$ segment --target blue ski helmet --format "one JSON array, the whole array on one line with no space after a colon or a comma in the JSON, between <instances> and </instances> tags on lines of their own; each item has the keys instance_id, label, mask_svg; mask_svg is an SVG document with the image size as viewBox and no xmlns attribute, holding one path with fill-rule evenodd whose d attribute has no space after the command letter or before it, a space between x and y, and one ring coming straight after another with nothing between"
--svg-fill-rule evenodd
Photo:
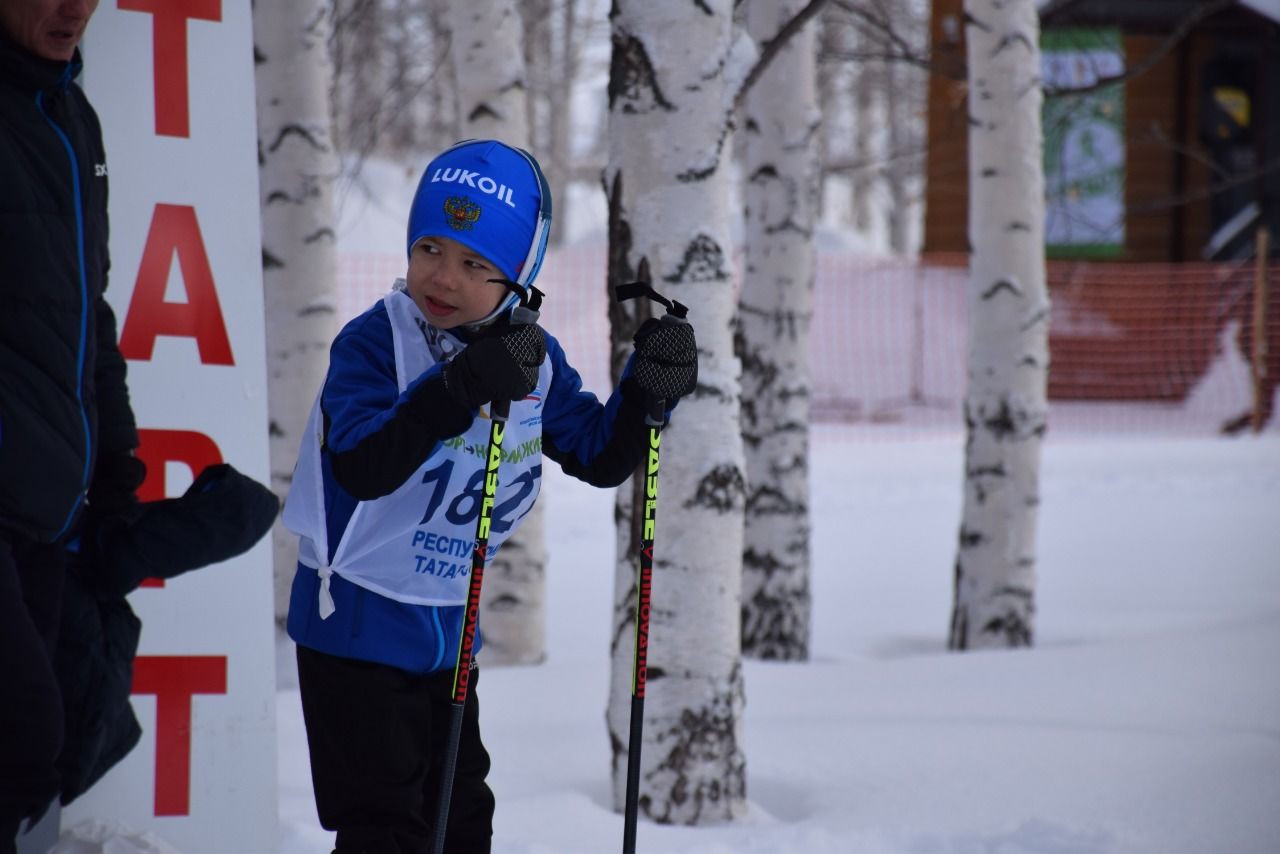
<instances>
[{"instance_id":1,"label":"blue ski helmet","mask_svg":"<svg viewBox=\"0 0 1280 854\"><path fill-rule=\"evenodd\" d=\"M422 175L411 206L407 232L407 252L423 237L445 237L459 242L492 262L504 277L527 290L540 270L548 239L552 209L550 188L536 159L526 151L493 139L460 141L432 160ZM513 292L498 308L493 317L514 306L518 298Z\"/></svg>"}]
</instances>

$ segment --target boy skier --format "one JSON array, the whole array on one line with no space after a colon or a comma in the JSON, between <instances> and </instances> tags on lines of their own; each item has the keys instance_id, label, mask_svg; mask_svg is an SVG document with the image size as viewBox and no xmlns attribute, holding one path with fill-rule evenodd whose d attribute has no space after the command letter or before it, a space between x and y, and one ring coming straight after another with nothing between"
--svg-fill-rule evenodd
<instances>
[{"instance_id":1,"label":"boy skier","mask_svg":"<svg viewBox=\"0 0 1280 854\"><path fill-rule=\"evenodd\" d=\"M285 524L301 538L288 618L288 634L297 644L298 673L320 824L336 833L336 852L426 852L432 836L477 516L480 510L489 427L488 406L494 400L511 401L504 448L523 452L503 457L490 527L489 556L509 537L538 496L544 455L572 476L601 487L617 486L638 466L646 447L646 404L659 398L671 405L696 384L697 354L691 326L650 321L636 336L636 350L620 384L604 404L585 389L556 339L535 324L511 324L510 314L531 286L542 262L551 218L551 193L534 157L497 140L467 140L446 150L427 166L412 204L407 231L408 273L387 296L345 326L332 344L329 370L304 438L284 514ZM479 735L475 688L478 672L471 672L447 825L446 852L484 854L490 850L494 798L485 780L490 762Z\"/></svg>"}]
</instances>

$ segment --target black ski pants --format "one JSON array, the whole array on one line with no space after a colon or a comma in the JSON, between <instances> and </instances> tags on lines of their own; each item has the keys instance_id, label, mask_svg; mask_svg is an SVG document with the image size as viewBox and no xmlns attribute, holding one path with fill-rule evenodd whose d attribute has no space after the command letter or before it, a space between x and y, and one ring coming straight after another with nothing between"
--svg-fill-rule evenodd
<instances>
[{"instance_id":1,"label":"black ski pants","mask_svg":"<svg viewBox=\"0 0 1280 854\"><path fill-rule=\"evenodd\" d=\"M60 620L65 561L62 545L33 542L0 526L0 854L14 851L16 833L21 820L41 814L60 791L56 763L64 735L62 700L52 664Z\"/></svg>"},{"instance_id":2,"label":"black ski pants","mask_svg":"<svg viewBox=\"0 0 1280 854\"><path fill-rule=\"evenodd\" d=\"M297 652L299 683L309 748L314 794L321 826L336 831L336 854L431 854L443 761L450 729L453 670L420 676L391 666L328 655L299 645ZM470 693L465 707L446 834L445 854L490 854L494 797L485 780L491 764L478 732L477 670L472 672Z\"/></svg>"}]
</instances>

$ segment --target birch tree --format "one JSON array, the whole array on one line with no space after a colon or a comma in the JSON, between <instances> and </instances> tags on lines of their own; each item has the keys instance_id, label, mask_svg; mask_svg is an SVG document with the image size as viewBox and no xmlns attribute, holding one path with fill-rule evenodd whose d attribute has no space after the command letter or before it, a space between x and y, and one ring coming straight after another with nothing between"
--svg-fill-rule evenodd
<instances>
[{"instance_id":1,"label":"birch tree","mask_svg":"<svg viewBox=\"0 0 1280 854\"><path fill-rule=\"evenodd\" d=\"M968 298L970 320L968 385L964 405L966 427L965 482L949 646L953 649L1030 646L1033 641L1034 591L1040 454L1047 418L1048 321L1049 305L1045 274L1040 62L1037 8L1034 0L965 0L969 82L969 216L972 251Z\"/></svg>"},{"instance_id":2,"label":"birch tree","mask_svg":"<svg viewBox=\"0 0 1280 854\"><path fill-rule=\"evenodd\" d=\"M635 279L642 259L647 259L656 289L687 305L699 339L699 387L681 403L663 438L653 577L639 806L643 815L662 823L699 824L741 817L745 809L745 759L741 745L741 714L744 698L740 653L740 565L743 541L744 463L739 426L739 367L731 336L735 302L732 286L728 163L734 73L744 62L732 34L732 0L706 0L677 8L647 0L615 0L611 9L612 57L609 85L609 161L603 177L609 205L609 286ZM633 477L617 494L617 549L611 689L606 716L611 741L615 807L621 811L625 798L638 533L637 492L644 479ZM650 310L649 305L610 303L614 379L632 349L631 336Z\"/></svg>"},{"instance_id":3,"label":"birch tree","mask_svg":"<svg viewBox=\"0 0 1280 854\"><path fill-rule=\"evenodd\" d=\"M900 256L909 253L919 206L915 191L923 172L922 149L925 81L929 62L927 43L928 3L920 0L834 0L824 12L818 49L820 98L823 114L820 163L824 179L837 176L849 190L849 222L857 231L875 233L883 226L891 249Z\"/></svg>"},{"instance_id":4,"label":"birch tree","mask_svg":"<svg viewBox=\"0 0 1280 854\"><path fill-rule=\"evenodd\" d=\"M452 60L455 72L463 138L499 138L512 145L526 148L529 143L522 22L514 0L475 3L468 0L450 0L448 5ZM545 627L545 579L547 558L543 502L537 502L515 535L506 542L486 572L481 614L487 664L530 664L542 661L546 656Z\"/></svg>"},{"instance_id":5,"label":"birch tree","mask_svg":"<svg viewBox=\"0 0 1280 854\"><path fill-rule=\"evenodd\" d=\"M856 163L868 164L879 158L874 155L874 128L879 124L875 111L877 89L881 88L883 80L878 73L879 69L864 60L854 67L853 91L855 120L853 146L853 158ZM855 228L860 232L868 233L872 226L872 191L874 170L865 166L853 171L851 186L851 206ZM856 36L861 42L866 40L865 34L857 32Z\"/></svg>"},{"instance_id":6,"label":"birch tree","mask_svg":"<svg viewBox=\"0 0 1280 854\"><path fill-rule=\"evenodd\" d=\"M333 19L331 40L331 55L334 67L334 82L331 97L336 142L341 152L354 154L361 160L374 150L383 121L382 112L390 82L384 68L384 24L381 4L372 0L333 0Z\"/></svg>"},{"instance_id":7,"label":"birch tree","mask_svg":"<svg viewBox=\"0 0 1280 854\"><path fill-rule=\"evenodd\" d=\"M557 192L556 215L559 223L569 223L569 184L573 176L572 147L572 90L579 77L582 43L591 25L590 10L580 8L577 0L522 0L521 5L524 20L526 65L528 74L527 107L530 145L536 149L548 181ZM563 245L567 228L553 229L552 245Z\"/></svg>"},{"instance_id":8,"label":"birch tree","mask_svg":"<svg viewBox=\"0 0 1280 854\"><path fill-rule=\"evenodd\" d=\"M353 184L359 181L365 161L375 156L420 169L423 158L459 139L452 68L447 58L449 41L444 0L334 0L332 47L336 79L332 94L335 134L339 150L343 155L344 177Z\"/></svg>"},{"instance_id":9,"label":"birch tree","mask_svg":"<svg viewBox=\"0 0 1280 854\"><path fill-rule=\"evenodd\" d=\"M911 178L911 159L906 153L915 143L911 139L912 116L917 105L911 95L921 88L910 89L912 72L902 63L888 63L885 69L885 111L887 119L887 152L889 161L884 171L889 200L886 215L889 247L897 256L905 256L908 251L908 217L912 208L908 192L908 184Z\"/></svg>"},{"instance_id":10,"label":"birch tree","mask_svg":"<svg viewBox=\"0 0 1280 854\"><path fill-rule=\"evenodd\" d=\"M481 4L464 0L448 0L448 20L451 33L450 53L455 70L458 102L462 130L466 135L500 138L514 145L525 146L528 139L525 93L525 69L521 20L514 0L490 0Z\"/></svg>"},{"instance_id":11,"label":"birch tree","mask_svg":"<svg viewBox=\"0 0 1280 854\"><path fill-rule=\"evenodd\" d=\"M326 375L328 347L337 331L333 186L339 168L333 143L329 99L331 65L328 49L330 10L328 0L303 0L289 4L261 0L252 7L255 41L265 308L266 324L271 333L267 346L271 483L282 499L288 489L310 406ZM286 612L290 585L296 565L296 538L277 521L273 531L275 614L282 621Z\"/></svg>"},{"instance_id":12,"label":"birch tree","mask_svg":"<svg viewBox=\"0 0 1280 854\"><path fill-rule=\"evenodd\" d=\"M839 148L835 137L838 129L843 128L841 91L844 66L833 57L841 48L843 22L838 19L829 6L820 17L816 48L817 52L817 71L816 84L819 101L823 106L823 121L819 136L818 158L823 171L820 176L819 189L820 213L826 203L826 172Z\"/></svg>"},{"instance_id":13,"label":"birch tree","mask_svg":"<svg viewBox=\"0 0 1280 854\"><path fill-rule=\"evenodd\" d=\"M816 100L815 24L810 23L783 48L746 97L744 108L745 264L739 306L739 352L742 357L742 429L746 465L745 544L743 556L742 651L747 656L766 659L807 660L810 630L809 471L809 398L808 334L811 323L814 274L814 227L818 206L818 144L820 121ZM747 30L758 44L769 42L803 5L802 0L783 0L775 4L751 4L746 9Z\"/></svg>"}]
</instances>

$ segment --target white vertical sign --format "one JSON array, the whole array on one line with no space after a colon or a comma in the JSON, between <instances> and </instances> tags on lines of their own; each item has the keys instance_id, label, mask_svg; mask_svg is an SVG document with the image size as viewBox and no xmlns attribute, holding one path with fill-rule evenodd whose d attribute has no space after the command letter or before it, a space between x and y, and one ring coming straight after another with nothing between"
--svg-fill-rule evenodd
<instances>
[{"instance_id":1,"label":"white vertical sign","mask_svg":"<svg viewBox=\"0 0 1280 854\"><path fill-rule=\"evenodd\" d=\"M110 182L111 271L107 296L116 312L148 477L143 499L179 496L205 465L224 461L264 483L269 481L264 327L250 0L103 0L83 44L86 90L102 121ZM142 743L62 816L63 828L87 818L110 820L152 831L186 854L264 854L277 848L274 643L269 537L237 559L137 591L129 600L144 625L135 671L133 703L144 731Z\"/></svg>"}]
</instances>

